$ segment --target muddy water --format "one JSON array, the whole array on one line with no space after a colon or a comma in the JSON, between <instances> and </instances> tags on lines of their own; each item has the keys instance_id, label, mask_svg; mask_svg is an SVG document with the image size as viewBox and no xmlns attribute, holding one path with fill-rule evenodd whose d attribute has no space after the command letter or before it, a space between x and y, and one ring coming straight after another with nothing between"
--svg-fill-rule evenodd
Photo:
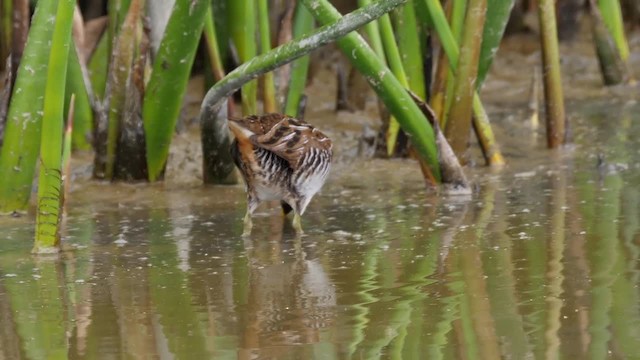
<instances>
[{"instance_id":1,"label":"muddy water","mask_svg":"<svg viewBox=\"0 0 640 360\"><path fill-rule=\"evenodd\" d=\"M324 191L312 203L302 222L307 234L299 238L274 208L265 207L257 216L251 239L240 238L245 196L241 187L165 189L161 186L85 184L73 194L63 234L66 251L58 260L28 256L33 229L30 217L0 220L0 359L104 358L261 359L373 359L377 358L432 359L637 358L640 354L640 161L640 105L610 100L570 104L576 145L558 152L543 151L544 137L533 135L510 116L498 117L501 127L511 129L504 139L510 166L494 173L483 168L469 169L477 191L468 199L428 194L412 161L361 161L339 163Z\"/></svg>"}]
</instances>

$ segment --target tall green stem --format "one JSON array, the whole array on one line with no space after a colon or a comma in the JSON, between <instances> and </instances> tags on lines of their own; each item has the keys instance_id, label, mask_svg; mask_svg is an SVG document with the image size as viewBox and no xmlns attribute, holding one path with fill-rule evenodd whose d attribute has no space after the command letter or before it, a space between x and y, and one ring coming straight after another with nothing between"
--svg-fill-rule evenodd
<instances>
[{"instance_id":1,"label":"tall green stem","mask_svg":"<svg viewBox=\"0 0 640 360\"><path fill-rule=\"evenodd\" d=\"M71 35L71 27L75 0L60 0L57 11L53 34L52 45L47 73L44 106L44 113L42 121L42 133L40 156L40 171L38 185L38 201L37 208L34 253L57 252L59 243L59 229L62 194L61 168L62 162L64 96L66 83L67 65Z\"/></svg>"},{"instance_id":2,"label":"tall green stem","mask_svg":"<svg viewBox=\"0 0 640 360\"><path fill-rule=\"evenodd\" d=\"M543 73L546 115L547 131L547 144L549 148L554 148L558 147L564 143L565 133L565 121L564 103L559 55L554 0L538 0L538 11L540 26L540 33L542 48Z\"/></svg>"},{"instance_id":3,"label":"tall green stem","mask_svg":"<svg viewBox=\"0 0 640 360\"><path fill-rule=\"evenodd\" d=\"M486 11L486 0L470 0L466 15L460 53L452 99L452 104L445 127L445 134L458 159L463 159L468 146L472 119L472 103L474 96L481 43Z\"/></svg>"},{"instance_id":4,"label":"tall green stem","mask_svg":"<svg viewBox=\"0 0 640 360\"><path fill-rule=\"evenodd\" d=\"M245 63L249 61L256 56L257 52L256 39L256 21L255 0L228 0L227 3L231 20L229 24L232 38L238 53L240 62ZM241 91L242 101L242 110L244 115L256 114L257 110L256 104L257 88L257 81L252 81L243 86Z\"/></svg>"},{"instance_id":5,"label":"tall green stem","mask_svg":"<svg viewBox=\"0 0 640 360\"><path fill-rule=\"evenodd\" d=\"M260 53L263 54L267 52L271 49L270 29L269 22L269 14L267 0L258 0L258 15L260 39ZM271 113L279 111L276 100L274 76L273 72L264 73L263 80L263 111L266 113Z\"/></svg>"},{"instance_id":6,"label":"tall green stem","mask_svg":"<svg viewBox=\"0 0 640 360\"><path fill-rule=\"evenodd\" d=\"M293 116L298 116L300 104L304 91L306 85L310 59L309 55L305 55L292 63L288 90L284 108L284 113ZM297 39L304 35L308 34L315 26L313 17L309 12L301 3L296 6L293 22L293 38Z\"/></svg>"}]
</instances>

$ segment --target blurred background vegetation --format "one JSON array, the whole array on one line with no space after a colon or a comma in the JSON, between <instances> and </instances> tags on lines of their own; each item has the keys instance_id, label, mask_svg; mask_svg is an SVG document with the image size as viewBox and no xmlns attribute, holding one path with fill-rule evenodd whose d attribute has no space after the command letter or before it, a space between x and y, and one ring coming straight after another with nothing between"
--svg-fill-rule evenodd
<instances>
[{"instance_id":1,"label":"blurred background vegetation","mask_svg":"<svg viewBox=\"0 0 640 360\"><path fill-rule=\"evenodd\" d=\"M238 182L223 145L228 143L228 133L215 130L226 124L225 113L236 116L279 111L297 117L305 117L305 85L314 77L313 64L307 52L323 43L309 34L326 34L342 15L357 10L368 13L385 5L391 11L323 50L325 61L337 58L326 54L340 49L343 54L337 68L336 112L363 109L362 84L368 83L378 96L382 123L375 140L377 157L416 157L429 186L471 191L461 166L469 162L469 145L475 136L487 165L500 166L509 161L502 153L480 96L483 82L504 36L525 32L538 32L542 58L541 81L544 91L547 146L554 149L567 141L558 39L569 42L586 26L591 30L604 86L634 82L628 63L630 50L624 33L640 20L640 0L462 0L458 1L420 0L341 0L194 0L190 1L154 0L54 0L48 1L0 0L0 69L4 79L0 103L0 214L22 213L28 209L34 182L38 178L36 205L37 209L36 252L59 246L59 226L72 151L62 152L65 144L77 154L93 154L93 178L111 181L162 181L175 128L190 124L182 111L188 84L193 75L204 75L204 89L214 93L224 87L225 105L208 95L203 101L200 118L203 155L203 179L205 183L233 183ZM276 49L286 43L291 50L309 47L294 54Z\"/></svg>"}]
</instances>

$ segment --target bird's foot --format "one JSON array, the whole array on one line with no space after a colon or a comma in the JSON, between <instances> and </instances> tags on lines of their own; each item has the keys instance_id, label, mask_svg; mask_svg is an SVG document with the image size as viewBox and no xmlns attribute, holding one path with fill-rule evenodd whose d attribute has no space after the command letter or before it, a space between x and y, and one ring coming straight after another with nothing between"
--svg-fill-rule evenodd
<instances>
[{"instance_id":1,"label":"bird's foot","mask_svg":"<svg viewBox=\"0 0 640 360\"><path fill-rule=\"evenodd\" d=\"M301 224L301 218L300 214L296 213L295 213L293 218L292 225L294 229L298 235L302 235L303 233L302 227Z\"/></svg>"}]
</instances>

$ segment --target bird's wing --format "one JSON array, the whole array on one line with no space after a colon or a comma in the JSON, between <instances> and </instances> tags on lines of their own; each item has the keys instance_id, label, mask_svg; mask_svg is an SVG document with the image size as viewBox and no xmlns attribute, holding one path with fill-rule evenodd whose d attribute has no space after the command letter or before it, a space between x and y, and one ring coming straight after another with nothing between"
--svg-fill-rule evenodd
<instances>
[{"instance_id":1,"label":"bird's wing","mask_svg":"<svg viewBox=\"0 0 640 360\"><path fill-rule=\"evenodd\" d=\"M331 140L318 130L309 124L303 121L288 117L285 117L272 127L268 132L263 135L257 135L250 138L255 146L263 148L272 152L284 159L293 167L297 167L302 156L312 148L316 148L326 150L331 150L332 145Z\"/></svg>"}]
</instances>

